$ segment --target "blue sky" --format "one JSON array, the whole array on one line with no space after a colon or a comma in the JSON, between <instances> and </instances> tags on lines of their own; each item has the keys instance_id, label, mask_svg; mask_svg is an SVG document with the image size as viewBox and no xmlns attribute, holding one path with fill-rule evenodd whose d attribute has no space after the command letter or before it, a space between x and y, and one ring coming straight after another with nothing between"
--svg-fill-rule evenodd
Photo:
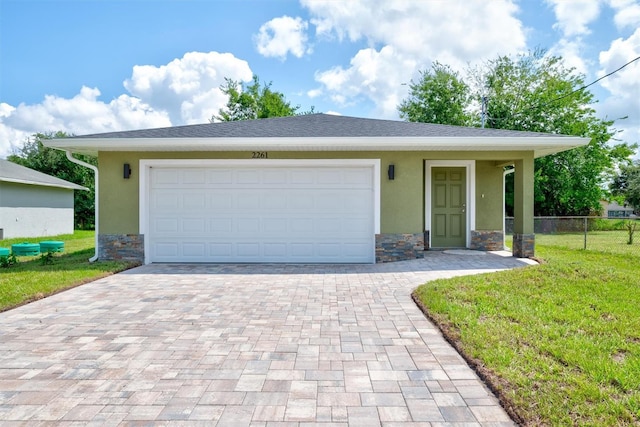
<instances>
[{"instance_id":1,"label":"blue sky","mask_svg":"<svg viewBox=\"0 0 640 427\"><path fill-rule=\"evenodd\" d=\"M60 130L79 135L90 133L206 122L226 101L219 88L226 77L247 82L254 73L302 109L373 118L398 118L396 106L407 95L407 84L436 60L463 71L471 64L540 47L564 58L567 66L575 67L590 82L640 55L640 0L352 0L348 1L330 0L122 0L0 0L0 157L4 157L34 133ZM594 107L602 118L630 117L615 124L626 142L640 142L640 60L591 88L600 102Z\"/></svg>"}]
</instances>

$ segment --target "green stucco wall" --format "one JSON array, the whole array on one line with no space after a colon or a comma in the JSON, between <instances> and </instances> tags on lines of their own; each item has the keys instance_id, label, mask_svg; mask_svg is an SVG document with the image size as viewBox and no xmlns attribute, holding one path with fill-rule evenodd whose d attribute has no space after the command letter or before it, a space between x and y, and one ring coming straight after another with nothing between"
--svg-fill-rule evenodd
<instances>
[{"instance_id":1,"label":"green stucco wall","mask_svg":"<svg viewBox=\"0 0 640 427\"><path fill-rule=\"evenodd\" d=\"M503 196L502 192L503 180L503 168L496 166L495 162L491 161L476 161L476 230L502 230L503 226Z\"/></svg>"},{"instance_id":2,"label":"green stucco wall","mask_svg":"<svg viewBox=\"0 0 640 427\"><path fill-rule=\"evenodd\" d=\"M500 153L478 152L344 152L268 152L269 159L381 159L381 233L415 233L424 231L424 160L476 160L476 229L498 230L502 228L502 168L496 165L515 158L522 158L522 153L506 152ZM99 152L100 188L100 234L135 234L139 232L139 160L144 159L251 159L251 152L164 152L160 153L140 152ZM123 179L123 163L129 163L133 171L130 179ZM388 164L395 164L395 179L391 182L387 177Z\"/></svg>"}]
</instances>

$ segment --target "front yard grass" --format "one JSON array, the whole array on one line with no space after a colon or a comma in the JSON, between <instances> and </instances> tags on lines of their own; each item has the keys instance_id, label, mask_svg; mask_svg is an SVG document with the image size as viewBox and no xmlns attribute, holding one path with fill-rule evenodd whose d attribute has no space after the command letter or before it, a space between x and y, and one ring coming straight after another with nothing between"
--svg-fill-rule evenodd
<instances>
[{"instance_id":1,"label":"front yard grass","mask_svg":"<svg viewBox=\"0 0 640 427\"><path fill-rule=\"evenodd\" d=\"M574 425L611 426L640 424L640 255L604 253L540 245L535 249L543 264L515 270L429 282L415 290L414 297L427 314L497 393L505 407L517 421L525 425Z\"/></svg>"},{"instance_id":2,"label":"front yard grass","mask_svg":"<svg viewBox=\"0 0 640 427\"><path fill-rule=\"evenodd\" d=\"M25 303L45 297L58 292L133 267L133 263L122 261L88 263L88 259L94 255L94 231L77 231L70 235L65 235L42 238L34 238L6 239L0 241L0 247L11 248L12 244L25 242L36 243L43 240L57 240L65 242L64 252L53 255L52 263L48 265L44 264L40 256L17 257L18 263L7 268L0 268L0 312L10 309Z\"/></svg>"}]
</instances>

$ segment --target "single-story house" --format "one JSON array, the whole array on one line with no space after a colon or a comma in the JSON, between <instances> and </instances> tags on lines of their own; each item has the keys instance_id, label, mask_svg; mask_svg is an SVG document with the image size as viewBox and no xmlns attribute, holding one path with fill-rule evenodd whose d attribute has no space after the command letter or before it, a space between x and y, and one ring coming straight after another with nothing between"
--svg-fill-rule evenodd
<instances>
[{"instance_id":1,"label":"single-story house","mask_svg":"<svg viewBox=\"0 0 640 427\"><path fill-rule=\"evenodd\" d=\"M70 234L74 232L74 190L87 190L87 188L34 170L0 158L0 222L1 238L28 237L40 237L64 234Z\"/></svg>"},{"instance_id":2,"label":"single-story house","mask_svg":"<svg viewBox=\"0 0 640 427\"><path fill-rule=\"evenodd\" d=\"M602 201L601 204L603 207L603 216L609 218L634 218L634 208L626 205L622 206L615 201L612 202Z\"/></svg>"},{"instance_id":3,"label":"single-story house","mask_svg":"<svg viewBox=\"0 0 640 427\"><path fill-rule=\"evenodd\" d=\"M321 114L299 116L115 132L44 141L45 145L68 152L98 155L99 166L98 254L101 259L135 258L146 263L166 262L370 263L423 257L425 250L446 248L503 249L503 166L515 165L515 217L513 255L520 257L534 256L533 207L534 158L588 144L588 139L569 136L360 118Z\"/></svg>"}]
</instances>

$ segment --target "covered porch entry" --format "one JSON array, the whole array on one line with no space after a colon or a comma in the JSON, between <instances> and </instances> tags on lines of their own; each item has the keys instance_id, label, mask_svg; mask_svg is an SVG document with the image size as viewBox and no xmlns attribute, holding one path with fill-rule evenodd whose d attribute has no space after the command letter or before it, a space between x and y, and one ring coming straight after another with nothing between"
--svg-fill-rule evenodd
<instances>
[{"instance_id":1,"label":"covered porch entry","mask_svg":"<svg viewBox=\"0 0 640 427\"><path fill-rule=\"evenodd\" d=\"M439 250L457 248L491 251L502 250L504 246L504 167L512 164L515 168L514 218L513 253L514 257L527 258L535 256L535 237L533 231L534 175L534 157L533 153L514 160L424 160L425 241L425 249Z\"/></svg>"}]
</instances>

